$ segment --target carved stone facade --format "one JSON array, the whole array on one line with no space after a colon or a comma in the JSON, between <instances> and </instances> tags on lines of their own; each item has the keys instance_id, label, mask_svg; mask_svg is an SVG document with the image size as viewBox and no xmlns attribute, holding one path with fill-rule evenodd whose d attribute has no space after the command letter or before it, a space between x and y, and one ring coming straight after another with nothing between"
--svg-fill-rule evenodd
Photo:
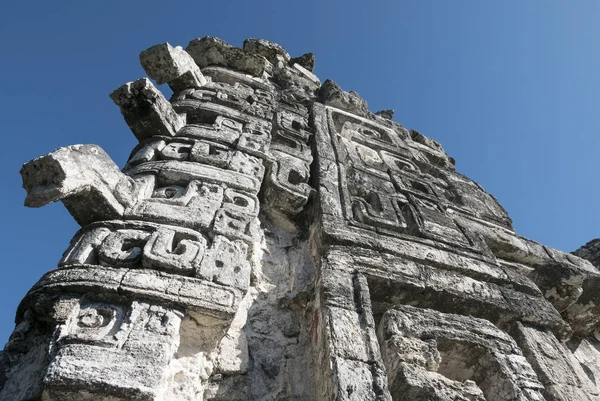
<instances>
[{"instance_id":1,"label":"carved stone facade","mask_svg":"<svg viewBox=\"0 0 600 401\"><path fill-rule=\"evenodd\" d=\"M168 101L147 77L124 85L110 94L139 143L121 171L97 145L78 145L62 148L25 164L22 171L27 206L37 207L60 200L81 226L56 268L43 276L19 305L14 331L0 356L0 401L165 400L466 401L577 401L600 400L600 276L597 244L592 242L576 253L583 258L549 248L515 233L506 211L481 186L455 171L454 162L435 141L392 121L393 110L370 113L363 98L327 80L322 84L312 72L315 60L311 53L293 59L279 44L249 38L241 49L211 37L192 40L185 50L164 43L143 51L139 58L149 78L174 90Z\"/></svg>"}]
</instances>

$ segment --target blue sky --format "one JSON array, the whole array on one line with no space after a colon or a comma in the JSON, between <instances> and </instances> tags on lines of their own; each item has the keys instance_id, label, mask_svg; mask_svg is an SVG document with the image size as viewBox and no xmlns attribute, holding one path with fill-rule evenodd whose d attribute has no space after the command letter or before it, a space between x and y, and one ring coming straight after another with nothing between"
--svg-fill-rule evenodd
<instances>
[{"instance_id":1,"label":"blue sky","mask_svg":"<svg viewBox=\"0 0 600 401\"><path fill-rule=\"evenodd\" d=\"M99 143L121 167L136 141L107 94L122 84L145 75L138 62L138 53L151 45L167 42L185 47L192 38L214 35L240 47L246 37L260 37L280 43L294 56L309 52L316 53L316 73L323 81L330 77L347 90L357 91L368 101L371 111L394 108L395 120L441 142L448 153L457 159L457 169L481 184L489 192L495 195L509 212L518 233L567 252L600 235L599 190L597 175L600 146L600 75L600 2L580 0L575 2L544 0L477 1L312 1L173 1L66 1L5 1L0 9L0 123L4 144L0 160L4 191L1 201L4 213L2 239L3 270L0 275L0 343L4 342L12 331L14 312L19 301L43 273L53 268L78 227L60 203L33 210L22 206L25 195L18 172L24 162L63 146L78 143Z\"/></svg>"}]
</instances>

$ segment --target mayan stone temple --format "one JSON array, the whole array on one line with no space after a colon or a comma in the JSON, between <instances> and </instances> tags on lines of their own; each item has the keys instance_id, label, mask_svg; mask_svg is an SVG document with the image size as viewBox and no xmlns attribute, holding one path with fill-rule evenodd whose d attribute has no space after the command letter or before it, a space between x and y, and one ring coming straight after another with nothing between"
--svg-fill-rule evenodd
<instances>
[{"instance_id":1,"label":"mayan stone temple","mask_svg":"<svg viewBox=\"0 0 600 401\"><path fill-rule=\"evenodd\" d=\"M346 92L330 79L322 83L312 72L316 59L309 53L293 59L279 44L248 38L240 49L213 37L192 40L185 50L165 43L143 51L139 59L148 76L121 86L110 95L139 143L121 170L101 148L90 144L65 147L26 163L21 170L27 206L38 207L60 200L81 226L55 268L44 275L25 296L16 313L16 326L0 357L0 400L5 401L413 401L583 401L600 399L600 243L592 241L572 255L517 235L505 210L481 186L455 171L454 162L437 142L392 121L392 109L372 113L356 92ZM159 85L167 83L174 93L168 101L150 79Z\"/></svg>"}]
</instances>

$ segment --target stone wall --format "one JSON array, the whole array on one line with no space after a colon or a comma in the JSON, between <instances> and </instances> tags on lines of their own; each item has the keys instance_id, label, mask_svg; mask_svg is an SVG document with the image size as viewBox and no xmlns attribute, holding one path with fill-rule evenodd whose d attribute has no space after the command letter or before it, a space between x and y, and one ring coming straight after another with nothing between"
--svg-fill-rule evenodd
<instances>
[{"instance_id":1,"label":"stone wall","mask_svg":"<svg viewBox=\"0 0 600 401\"><path fill-rule=\"evenodd\" d=\"M393 110L370 113L366 103L356 92L345 92L330 79L322 83L312 72L316 60L311 53L293 58L277 43L248 38L240 49L213 37L192 40L185 50L164 43L141 52L140 62L152 81L169 85L174 94L168 101L147 77L124 85L110 94L139 143L122 170L96 145L76 145L60 149L25 164L22 171L27 206L36 207L60 200L81 226L57 266L37 282L18 307L15 330L0 357L0 401L241 400L389 401L416 400L538 400L559 401L600 400L599 270L588 261L516 235L506 211L481 186L455 171L454 162L437 142L392 121ZM597 249L590 244L576 254L597 263Z\"/></svg>"}]
</instances>

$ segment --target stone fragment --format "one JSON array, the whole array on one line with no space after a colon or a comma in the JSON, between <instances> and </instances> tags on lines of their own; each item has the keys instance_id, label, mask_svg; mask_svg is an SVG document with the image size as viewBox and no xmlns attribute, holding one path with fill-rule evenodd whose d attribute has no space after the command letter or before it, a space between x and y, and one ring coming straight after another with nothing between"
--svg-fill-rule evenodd
<instances>
[{"instance_id":1,"label":"stone fragment","mask_svg":"<svg viewBox=\"0 0 600 401\"><path fill-rule=\"evenodd\" d=\"M297 63L292 66L293 70L294 69L300 74L304 77L311 81L316 85L320 85L320 81L318 77L310 71L305 68L299 64Z\"/></svg>"},{"instance_id":2,"label":"stone fragment","mask_svg":"<svg viewBox=\"0 0 600 401\"><path fill-rule=\"evenodd\" d=\"M584 279L589 275L585 272L567 264L556 264L545 265L538 268L528 275L543 292L545 296L559 312L562 312L575 302L581 295L583 291L582 287Z\"/></svg>"},{"instance_id":3,"label":"stone fragment","mask_svg":"<svg viewBox=\"0 0 600 401\"><path fill-rule=\"evenodd\" d=\"M550 401L575 400L580 401L597 400L600 394L596 386L584 369L585 369L566 346L558 341L551 333L537 328L518 323L514 331L513 335L521 348L528 361L536 372L539 379L545 387L542 392L546 399Z\"/></svg>"},{"instance_id":4,"label":"stone fragment","mask_svg":"<svg viewBox=\"0 0 600 401\"><path fill-rule=\"evenodd\" d=\"M589 261L598 268L600 268L600 238L592 240L587 243L572 253L575 255L585 259Z\"/></svg>"},{"instance_id":5,"label":"stone fragment","mask_svg":"<svg viewBox=\"0 0 600 401\"><path fill-rule=\"evenodd\" d=\"M149 48L140 53L140 61L142 66L150 78L154 79L159 85L167 82L174 92L178 92L189 87L200 87L204 85L208 82L190 55L184 51L181 47L173 47L168 43L164 43Z\"/></svg>"},{"instance_id":6,"label":"stone fragment","mask_svg":"<svg viewBox=\"0 0 600 401\"><path fill-rule=\"evenodd\" d=\"M327 79L320 88L319 93L320 101L326 105L334 107L362 116L367 115L368 111L367 102L363 99L354 91L346 92L337 84L333 80Z\"/></svg>"},{"instance_id":7,"label":"stone fragment","mask_svg":"<svg viewBox=\"0 0 600 401\"><path fill-rule=\"evenodd\" d=\"M143 78L134 82L127 83L111 93L110 97L120 108L126 122L138 140L142 141L153 136L175 136L180 129L185 125L185 120L174 111L172 106L147 78Z\"/></svg>"},{"instance_id":8,"label":"stone fragment","mask_svg":"<svg viewBox=\"0 0 600 401\"><path fill-rule=\"evenodd\" d=\"M192 40L188 45L186 50L193 58L196 63L201 69L210 66L220 66L229 68L258 77L262 76L265 71L268 70L270 63L263 57L243 50L230 45L218 38L206 37Z\"/></svg>"},{"instance_id":9,"label":"stone fragment","mask_svg":"<svg viewBox=\"0 0 600 401\"><path fill-rule=\"evenodd\" d=\"M391 109L387 109L385 110L381 110L376 112L375 115L376 115L389 120L393 119L394 112L395 111Z\"/></svg>"},{"instance_id":10,"label":"stone fragment","mask_svg":"<svg viewBox=\"0 0 600 401\"><path fill-rule=\"evenodd\" d=\"M262 39L249 38L244 41L243 46L243 50L252 53L260 55L264 57L274 65L276 66L280 63L288 63L290 60L290 55L286 52L284 48L276 43Z\"/></svg>"},{"instance_id":11,"label":"stone fragment","mask_svg":"<svg viewBox=\"0 0 600 401\"><path fill-rule=\"evenodd\" d=\"M289 62L290 66L293 66L294 64L298 64L305 68L309 71L311 72L314 70L315 62L315 57L313 53L306 53L299 57L291 58Z\"/></svg>"},{"instance_id":12,"label":"stone fragment","mask_svg":"<svg viewBox=\"0 0 600 401\"><path fill-rule=\"evenodd\" d=\"M581 287L581 294L574 303L569 306L563 313L563 318L572 326L575 336L582 337L592 334L599 329L600 321L600 294L598 290L600 286L600 278L596 275L590 275L585 278Z\"/></svg>"}]
</instances>

